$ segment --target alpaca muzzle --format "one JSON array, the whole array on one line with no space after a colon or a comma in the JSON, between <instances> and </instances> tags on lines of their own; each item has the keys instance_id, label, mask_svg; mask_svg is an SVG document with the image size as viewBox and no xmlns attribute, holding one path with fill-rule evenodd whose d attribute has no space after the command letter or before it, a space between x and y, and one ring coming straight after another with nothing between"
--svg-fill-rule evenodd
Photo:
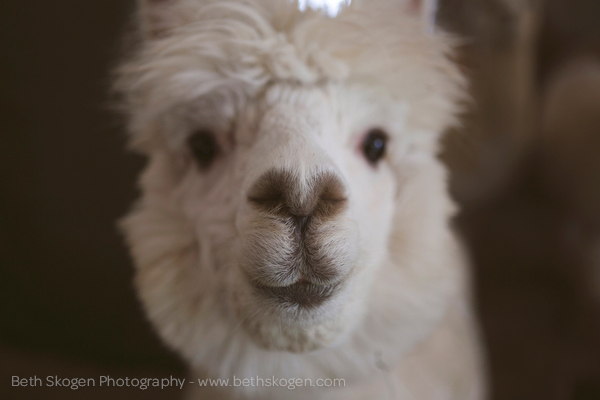
<instances>
[{"instance_id":1,"label":"alpaca muzzle","mask_svg":"<svg viewBox=\"0 0 600 400\"><path fill-rule=\"evenodd\" d=\"M250 204L251 214L247 230L243 236L243 256L242 266L247 273L252 285L258 292L279 302L309 307L319 305L331 297L343 286L343 282L353 267L356 259L357 233L347 216L348 200L345 186L341 178L332 172L311 173L307 178L288 170L271 170L262 175L249 190L247 200Z\"/></svg>"}]
</instances>

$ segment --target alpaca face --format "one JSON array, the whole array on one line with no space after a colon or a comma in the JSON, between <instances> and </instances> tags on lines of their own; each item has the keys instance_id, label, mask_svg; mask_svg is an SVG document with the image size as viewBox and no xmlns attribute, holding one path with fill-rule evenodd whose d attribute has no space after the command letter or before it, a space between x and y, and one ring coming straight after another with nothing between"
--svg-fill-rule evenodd
<instances>
[{"instance_id":1,"label":"alpaca face","mask_svg":"<svg viewBox=\"0 0 600 400\"><path fill-rule=\"evenodd\" d=\"M348 332L360 316L365 304L369 278L386 257L397 186L395 177L386 155L387 130L398 130L405 109L400 103L391 105L383 98L365 88L331 84L306 87L283 83L271 85L264 94L236 104L227 104L228 99L221 95L200 99L198 105L182 105L186 112L174 112L165 117L161 131L169 145L160 151L180 168L171 172L178 177L172 189L160 194L165 202L177 202L184 219L194 231L199 252L207 252L195 268L211 271L226 271L220 283L228 294L233 313L257 344L268 349L302 352L328 345ZM198 296L206 289L198 282ZM236 109L234 117L222 111Z\"/></svg>"},{"instance_id":2,"label":"alpaca face","mask_svg":"<svg viewBox=\"0 0 600 400\"><path fill-rule=\"evenodd\" d=\"M428 33L415 11L421 2L411 1L401 8L394 2L377 0L378 7L361 8L358 0L333 19L316 12L300 12L296 4L286 0L221 1L199 0L142 1L146 35L139 52L122 68L118 87L126 95L133 146L147 155L150 161L141 179L142 200L123 225L137 267L136 286L147 312L163 337L197 366L227 361L239 366L245 354L268 351L302 353L348 343L361 332L377 332L380 342L394 342L399 353L415 342L442 316L449 278L448 266L436 261L449 244L446 223L451 207L446 194L443 170L435 157L438 134L453 121L462 78L446 57L449 45ZM205 344L212 343L216 350L210 353Z\"/></svg>"}]
</instances>

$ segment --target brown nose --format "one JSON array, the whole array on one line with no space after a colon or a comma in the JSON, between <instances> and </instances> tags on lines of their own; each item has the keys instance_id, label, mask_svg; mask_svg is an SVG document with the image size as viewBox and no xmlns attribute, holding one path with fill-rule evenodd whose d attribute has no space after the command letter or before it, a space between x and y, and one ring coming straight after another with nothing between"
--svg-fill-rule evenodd
<instances>
[{"instance_id":1,"label":"brown nose","mask_svg":"<svg viewBox=\"0 0 600 400\"><path fill-rule=\"evenodd\" d=\"M304 178L290 171L284 170L271 170L261 176L249 191L248 200L257 207L267 212L287 218L291 217L296 223L298 227L302 230L311 217L330 218L341 212L345 207L347 202L345 186L337 175L331 172L316 173L308 178Z\"/></svg>"},{"instance_id":2,"label":"brown nose","mask_svg":"<svg viewBox=\"0 0 600 400\"><path fill-rule=\"evenodd\" d=\"M253 185L248 193L248 201L260 212L254 220L257 224L253 234L246 236L245 248L247 257L243 261L244 268L250 272L252 283L258 292L281 303L310 308L318 306L336 293L353 265L355 257L354 246L347 246L348 241L354 240L352 233L341 224L336 224L335 217L343 213L347 201L345 185L335 173L329 172L315 173L306 178L295 172L278 169L263 174ZM332 230L330 223L337 228ZM273 230L279 233L273 236ZM263 221L270 221L264 226Z\"/></svg>"}]
</instances>

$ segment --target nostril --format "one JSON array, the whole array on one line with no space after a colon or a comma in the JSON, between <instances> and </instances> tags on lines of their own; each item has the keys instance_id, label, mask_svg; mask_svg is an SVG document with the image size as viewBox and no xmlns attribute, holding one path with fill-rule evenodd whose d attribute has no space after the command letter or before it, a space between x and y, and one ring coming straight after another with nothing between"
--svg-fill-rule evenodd
<instances>
[{"instance_id":1,"label":"nostril","mask_svg":"<svg viewBox=\"0 0 600 400\"><path fill-rule=\"evenodd\" d=\"M262 208L269 210L280 207L285 205L287 201L286 197L286 193L289 193L292 185L292 175L284 171L270 171L259 178L257 182L252 186L248 194L248 201Z\"/></svg>"},{"instance_id":2,"label":"nostril","mask_svg":"<svg viewBox=\"0 0 600 400\"><path fill-rule=\"evenodd\" d=\"M264 197L266 196L259 197L255 196L248 196L248 201L258 206L264 207L270 209L283 205L285 202L284 196L282 194L278 194L280 195Z\"/></svg>"}]
</instances>

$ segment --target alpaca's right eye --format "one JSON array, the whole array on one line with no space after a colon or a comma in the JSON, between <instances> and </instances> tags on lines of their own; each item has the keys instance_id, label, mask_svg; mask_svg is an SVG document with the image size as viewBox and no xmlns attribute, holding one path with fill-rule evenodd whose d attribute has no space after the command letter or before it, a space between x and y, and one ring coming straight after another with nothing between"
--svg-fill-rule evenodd
<instances>
[{"instance_id":1,"label":"alpaca's right eye","mask_svg":"<svg viewBox=\"0 0 600 400\"><path fill-rule=\"evenodd\" d=\"M370 164L375 165L385 156L386 150L386 145L388 140L388 136L383 130L378 128L374 128L368 132L362 144L362 150L365 157L369 162Z\"/></svg>"},{"instance_id":2,"label":"alpaca's right eye","mask_svg":"<svg viewBox=\"0 0 600 400\"><path fill-rule=\"evenodd\" d=\"M201 168L208 168L213 162L219 151L218 145L213 134L209 131L202 130L195 133L189 138L188 143L194 157Z\"/></svg>"}]
</instances>

